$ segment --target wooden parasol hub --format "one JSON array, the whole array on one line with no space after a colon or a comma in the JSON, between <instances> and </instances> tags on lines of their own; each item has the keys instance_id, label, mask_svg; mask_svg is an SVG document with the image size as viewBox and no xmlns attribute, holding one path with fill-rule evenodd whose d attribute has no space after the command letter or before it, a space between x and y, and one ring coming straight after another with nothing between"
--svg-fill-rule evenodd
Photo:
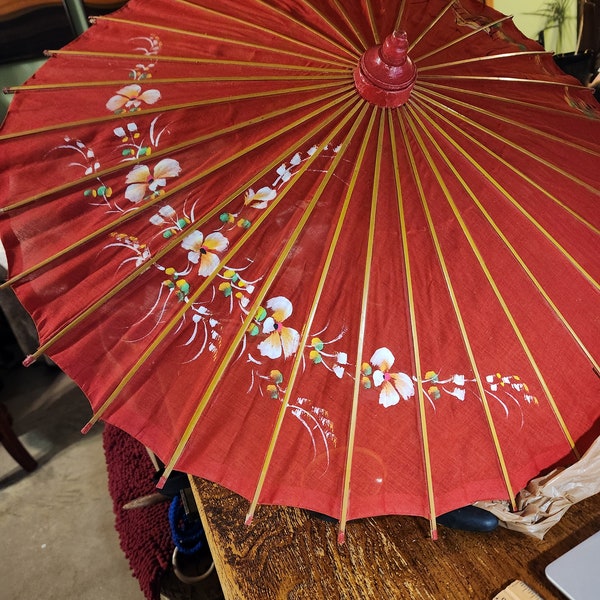
<instances>
[{"instance_id":1,"label":"wooden parasol hub","mask_svg":"<svg viewBox=\"0 0 600 600\"><path fill-rule=\"evenodd\" d=\"M417 73L416 67L408 56L408 41L405 31L396 31L386 37L382 44L368 49L362 56L354 72L354 79L357 90L362 97L371 103L382 107L393 108L403 105L408 99L416 81Z\"/></svg>"}]
</instances>

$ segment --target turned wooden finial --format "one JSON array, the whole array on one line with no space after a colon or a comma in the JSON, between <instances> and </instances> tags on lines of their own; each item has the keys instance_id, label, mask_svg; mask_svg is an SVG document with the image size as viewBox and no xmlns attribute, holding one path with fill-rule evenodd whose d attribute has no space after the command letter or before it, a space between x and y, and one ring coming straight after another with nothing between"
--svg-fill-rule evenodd
<instances>
[{"instance_id":1,"label":"turned wooden finial","mask_svg":"<svg viewBox=\"0 0 600 600\"><path fill-rule=\"evenodd\" d=\"M406 33L402 31L396 31L386 37L383 44L368 49L362 56L357 67L354 72L354 79L357 90L361 96L371 103L384 107L391 108L400 106L407 101L416 81L417 69L408 56L408 43Z\"/></svg>"}]
</instances>

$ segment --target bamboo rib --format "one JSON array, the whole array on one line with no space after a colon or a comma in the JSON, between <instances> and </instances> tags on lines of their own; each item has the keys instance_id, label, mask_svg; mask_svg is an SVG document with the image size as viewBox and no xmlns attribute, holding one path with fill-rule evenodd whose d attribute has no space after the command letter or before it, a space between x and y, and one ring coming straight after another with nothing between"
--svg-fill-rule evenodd
<instances>
[{"instance_id":1,"label":"bamboo rib","mask_svg":"<svg viewBox=\"0 0 600 600\"><path fill-rule=\"evenodd\" d=\"M525 272L537 290L551 308L555 315L567 330L581 350L591 363L593 369L600 372L600 366L591 353L576 333L565 317L511 243L476 196L470 189L465 189L474 203L521 267ZM487 170L477 161L454 139L432 119L427 115L426 110L414 102L415 109L428 121L429 126L434 128L438 134L442 135L462 156L471 162L488 181L496 188L497 183L489 174ZM463 133L460 129L444 118L446 124L454 127L458 132ZM490 151L493 156L505 164L505 161ZM482 150L486 149L483 144L478 144ZM468 138L473 140L469 135L463 134ZM502 188L497 191L504 192Z\"/></svg>"},{"instance_id":2,"label":"bamboo rib","mask_svg":"<svg viewBox=\"0 0 600 600\"><path fill-rule=\"evenodd\" d=\"M600 282L596 281L592 275L586 271L582 265L538 222L497 180L493 179L482 166L473 161L472 163L484 176L490 180L493 184L510 202L564 257L590 284L596 291L600 291ZM587 221L572 211L557 199L541 188L542 191L579 221L597 234L599 233L597 228ZM518 146L512 144L506 140L509 145L535 159L552 168L551 164L541 160L533 154ZM492 154L492 151L470 136L471 141L478 145L484 150ZM586 189L597 195L600 193L590 186L585 185ZM505 139L479 126L477 127L500 139ZM493 154L498 160L502 160L495 154ZM464 121L467 118L461 117ZM471 123L476 126L479 124ZM461 131L463 135L467 134Z\"/></svg>"},{"instance_id":3,"label":"bamboo rib","mask_svg":"<svg viewBox=\"0 0 600 600\"><path fill-rule=\"evenodd\" d=\"M404 200L400 178L400 168L397 145L398 138L395 130L392 112L388 110L388 126L390 134L392 161L394 168L394 176L395 186L398 202L398 210L401 236L404 270L407 295L412 354L415 374L423 373L420 356L419 337L416 324L416 306L412 281L412 274L408 243L408 231L404 209ZM435 500L429 441L425 408L425 399L422 378L417 376L417 392L419 408L421 435L430 522L430 535L432 539L437 539L437 526ZM406 131L402 128L402 140L407 140ZM410 151L407 147L407 152L410 156Z\"/></svg>"},{"instance_id":4,"label":"bamboo rib","mask_svg":"<svg viewBox=\"0 0 600 600\"><path fill-rule=\"evenodd\" d=\"M353 33L360 44L360 50L364 51L368 47L368 43L363 35L356 26L356 25L350 18L345 8L341 4L339 0L332 0L340 15L346 24L350 29Z\"/></svg>"},{"instance_id":5,"label":"bamboo rib","mask_svg":"<svg viewBox=\"0 0 600 600\"><path fill-rule=\"evenodd\" d=\"M578 119L584 119L589 121L589 117L580 111L575 112L566 108L549 107L529 102L503 97L505 96L491 94L475 90L468 89L461 87L459 88L442 84L434 84L424 81L419 81L416 87L418 92L423 88L440 97L448 99L448 95L443 95L435 92L432 90L444 90L476 97L496 102L500 102L524 108L568 117Z\"/></svg>"},{"instance_id":6,"label":"bamboo rib","mask_svg":"<svg viewBox=\"0 0 600 600\"><path fill-rule=\"evenodd\" d=\"M517 57L527 57L541 55L553 56L550 52L543 50L538 51L528 51L514 52L475 57L475 58L464 59L443 63L425 66L419 68L419 77L422 77L422 73L436 69L444 69L450 67L474 63L478 63L484 61L494 60Z\"/></svg>"},{"instance_id":7,"label":"bamboo rib","mask_svg":"<svg viewBox=\"0 0 600 600\"><path fill-rule=\"evenodd\" d=\"M600 195L600 190L587 183L561 168L495 132L447 106L443 103L437 102L424 96L417 89L415 96L436 104L440 108L447 112L451 113L497 140L539 162L559 174L584 188L594 195ZM463 107L474 112L499 120L503 123L508 123L540 137L594 156L600 156L600 152L582 145L567 140L517 121L493 113L472 105L467 104L451 98L443 97L446 101ZM441 97L439 94L432 94Z\"/></svg>"},{"instance_id":8,"label":"bamboo rib","mask_svg":"<svg viewBox=\"0 0 600 600\"><path fill-rule=\"evenodd\" d=\"M503 165L546 196L570 215L597 235L600 235L600 230L585 218L569 207L556 196L536 182L523 172L515 167L512 163L503 158L486 145L465 131L446 117L439 110L435 112L441 120L489 154ZM463 116L458 114L442 104L426 97L421 98L419 94L415 94L414 99L416 103L420 102L446 111L456 116L462 121L470 124L487 134L495 137L495 132L486 128ZM591 152L587 148L573 145L577 149L586 152ZM487 172L482 166L479 170L487 176ZM564 139L561 145L565 145L566 141Z\"/></svg>"},{"instance_id":9,"label":"bamboo rib","mask_svg":"<svg viewBox=\"0 0 600 600\"><path fill-rule=\"evenodd\" d=\"M151 23L131 20L108 16L99 16L94 19L100 21L104 21L122 24L128 27L150 28L154 31L173 33L179 35L208 40L229 46L238 46L255 50L267 52L273 54L291 57L298 59L319 61L332 65L345 66L353 64L350 59L345 60L340 57L334 57L325 51L315 47L310 48L317 53L327 54L327 58L320 58L317 56L311 56L277 47L272 47L244 40L237 40L230 38L204 33L197 32Z\"/></svg>"},{"instance_id":10,"label":"bamboo rib","mask_svg":"<svg viewBox=\"0 0 600 600\"><path fill-rule=\"evenodd\" d=\"M203 284L192 294L188 300L163 328L158 336L137 360L118 385L94 414L83 430L84 434L97 422L156 349L179 323L181 319L193 304L209 286L222 268L227 265L288 193L289 187L282 191L259 216L235 245L224 257L211 275L206 277ZM235 339L230 346L197 408L185 432L186 440L182 439L166 467L158 487L163 485L173 469L175 464L182 452L195 426L222 376L224 370L233 357L237 346L243 337L256 312L268 290L264 287L256 297L253 305L249 308L248 315L243 324L241 324ZM319 148L303 165L296 175L297 178L308 169L319 155L326 144L322 144ZM353 98L337 112L338 117L357 99ZM354 111L350 111L345 118L349 118Z\"/></svg>"},{"instance_id":11,"label":"bamboo rib","mask_svg":"<svg viewBox=\"0 0 600 600\"><path fill-rule=\"evenodd\" d=\"M263 0L255 0L262 6L271 10L286 20L290 20L314 34L321 35L319 31L309 26L304 20L293 17L290 13L271 5L270 3ZM326 24L333 29L338 31L341 34L329 20L324 17L308 0L305 0L304 3L323 19ZM348 38L344 37L344 40L348 42L356 50L358 49L352 44Z\"/></svg>"},{"instance_id":12,"label":"bamboo rib","mask_svg":"<svg viewBox=\"0 0 600 600\"><path fill-rule=\"evenodd\" d=\"M462 75L440 74L436 75L432 74L428 75L426 74L421 77L421 79L432 81L435 80L451 80L474 81L497 81L515 83L523 83L545 85L556 87L571 87L577 89L581 89L583 86L579 83L574 83L552 80L535 79L501 76L482 76Z\"/></svg>"},{"instance_id":13,"label":"bamboo rib","mask_svg":"<svg viewBox=\"0 0 600 600\"><path fill-rule=\"evenodd\" d=\"M416 64L434 55L444 51L453 46L464 41L477 34L493 27L503 22L511 19L513 17L505 16L497 20L481 26L464 35L457 38L423 55L414 57L412 61Z\"/></svg>"},{"instance_id":14,"label":"bamboo rib","mask_svg":"<svg viewBox=\"0 0 600 600\"><path fill-rule=\"evenodd\" d=\"M311 119L320 115L324 111L354 96L353 92L350 92L340 98L332 101L324 106L316 109L307 115L287 125L274 134L265 137L244 149L208 168L192 178L172 188L164 194L131 211L127 212L103 227L52 256L22 272L0 286L1 287L12 284L78 248L99 236L109 232L141 212L151 208L159 202L163 201L179 191L188 187L215 171L277 137L278 136Z\"/></svg>"},{"instance_id":15,"label":"bamboo rib","mask_svg":"<svg viewBox=\"0 0 600 600\"><path fill-rule=\"evenodd\" d=\"M482 405L498 460L501 473L512 507L516 509L516 502L507 468L485 391L466 327L454 289L435 226L413 153L408 144L406 146L408 152L412 171L419 190L419 195L428 225L438 260L455 314L465 349L469 358L472 371L475 377L479 395L479 399ZM449 202L451 201L450 193L423 141L413 121L410 106L406 105L407 109L405 114L408 125L423 156L434 175L439 186ZM400 122L406 140L406 133L403 122Z\"/></svg>"},{"instance_id":16,"label":"bamboo rib","mask_svg":"<svg viewBox=\"0 0 600 600\"><path fill-rule=\"evenodd\" d=\"M401 0L401 2L400 6L398 10L398 14L394 27L394 31L400 30L401 22L404 15L404 13L406 5L406 0Z\"/></svg>"},{"instance_id":17,"label":"bamboo rib","mask_svg":"<svg viewBox=\"0 0 600 600\"><path fill-rule=\"evenodd\" d=\"M192 3L187 0L174 0L177 2L202 11L225 18L239 25L243 28L249 27L259 31L261 34L274 35L285 40L313 50L326 51L316 48L310 44L302 42L292 37L253 23L248 19L237 18L232 15ZM290 21L294 22L311 32L314 36L331 45L342 52L354 58L354 54L349 50L331 38L326 36L321 32L310 27L302 21L294 19L290 13L281 11L275 9L275 11L286 20L278 20L277 23L288 25ZM314 7L306 0L304 0L304 4L311 9L325 22L331 26L331 23ZM262 5L273 10L273 6L263 3Z\"/></svg>"},{"instance_id":18,"label":"bamboo rib","mask_svg":"<svg viewBox=\"0 0 600 600\"><path fill-rule=\"evenodd\" d=\"M246 524L252 521L260 497L288 406L299 370L304 360L304 353L308 337L311 333L312 326L335 252L354 186L356 176L355 174L349 183L344 201L341 207L335 231L323 267L306 321L303 325L302 334L298 349L295 355L286 390L277 418L250 506L246 516ZM314 208L334 174L359 126L364 119L368 106L364 103L363 107L345 138L334 160L321 181L314 195L313 202L307 209L306 218L301 224L304 228L306 219L311 215ZM290 253L291 245L284 254ZM359 164L355 171L359 171Z\"/></svg>"},{"instance_id":19,"label":"bamboo rib","mask_svg":"<svg viewBox=\"0 0 600 600\"><path fill-rule=\"evenodd\" d=\"M194 83L252 82L289 81L322 81L343 80L349 78L347 73L336 75L324 75L320 74L304 75L284 75L262 76L258 75L248 76L220 76L173 78L152 78L144 80L140 83L175 85ZM118 80L90 81L74 81L55 83L18 85L8 87L3 90L5 94L12 94L18 92L63 90L85 88L122 86L135 84L137 80L127 79Z\"/></svg>"},{"instance_id":20,"label":"bamboo rib","mask_svg":"<svg viewBox=\"0 0 600 600\"><path fill-rule=\"evenodd\" d=\"M594 279L574 257L542 226L497 180L493 180L494 184L519 212L528 219L531 224L558 250L563 256L591 285L596 291L600 291L600 283ZM480 126L478 128L485 131L496 138L506 142L509 146L521 151L531 158L533 158L551 168L553 168L552 164L542 160L540 158L519 146L515 145L496 134ZM579 183L579 180L555 168L555 170L559 172L573 182ZM585 184L584 187L598 196L598 191ZM587 226L588 222L579 217L579 220ZM478 168L476 163L472 162L473 166L484 171L480 165ZM589 226L592 230L597 231L590 222ZM571 215L575 216L576 212ZM463 120L467 119L463 116Z\"/></svg>"},{"instance_id":21,"label":"bamboo rib","mask_svg":"<svg viewBox=\"0 0 600 600\"><path fill-rule=\"evenodd\" d=\"M348 36L343 35L339 28L335 25L313 4L307 0L304 0L304 5L312 10L325 23L333 30L337 32L351 48L353 52L349 53L354 61L358 60L361 52L361 48L352 42ZM314 31L315 33L319 33L318 30L308 27L306 23L302 20L298 20L299 25L307 27L310 31ZM342 16L345 16L345 12L342 10ZM265 1L261 3L265 6ZM339 5L337 5L338 9L339 11Z\"/></svg>"},{"instance_id":22,"label":"bamboo rib","mask_svg":"<svg viewBox=\"0 0 600 600\"><path fill-rule=\"evenodd\" d=\"M182 454L209 401L224 373L237 351L239 345L246 334L247 329L252 321L257 310L264 300L272 284L288 255L289 251L303 228L301 222L295 229L264 281L260 291L258 292L245 320L240 326L236 335L215 372L176 449L167 464L158 486L162 485L171 473ZM298 172L297 177L300 177L306 172L325 146L327 146L350 120L363 103L361 99L355 99L355 107L345 115L334 129L328 136L318 151L314 153ZM292 187L287 187L282 193L269 207L261 217L254 230L261 225L276 205ZM227 263L243 245L250 235L250 230L221 263L222 266ZM312 198L306 212L314 210L316 203L316 199Z\"/></svg>"},{"instance_id":23,"label":"bamboo rib","mask_svg":"<svg viewBox=\"0 0 600 600\"><path fill-rule=\"evenodd\" d=\"M410 54L417 45L435 26L443 17L448 10L452 7L456 0L450 0L447 5L443 8L434 20L430 22L427 26L415 40L411 42L409 46L408 53Z\"/></svg>"},{"instance_id":24,"label":"bamboo rib","mask_svg":"<svg viewBox=\"0 0 600 600\"><path fill-rule=\"evenodd\" d=\"M154 107L140 110L135 113L135 118L147 115L178 110L198 108L212 105L279 95L284 94L293 94L299 91L318 91L329 88L339 88L332 93L343 92L351 87L349 83L347 87L341 86L339 81L328 83L320 83L313 86L303 86L265 92L256 92L240 95L201 100L185 103ZM39 128L0 135L0 141L12 139L54 131L61 131L75 127L90 125L113 121L122 121L123 114L112 114L103 116L70 122L65 122Z\"/></svg>"},{"instance_id":25,"label":"bamboo rib","mask_svg":"<svg viewBox=\"0 0 600 600\"><path fill-rule=\"evenodd\" d=\"M348 108L353 100L350 100L339 109L330 115L321 123L309 131L290 147L283 150L280 154L253 177L237 189L199 220L193 223L171 238L165 246L136 269L132 273L67 324L28 357L28 362L33 362L48 351L54 344L83 322L97 310L164 257L168 253L182 242L185 237L225 210L228 205L255 183L275 168L288 157L316 136L323 128L328 126Z\"/></svg>"},{"instance_id":26,"label":"bamboo rib","mask_svg":"<svg viewBox=\"0 0 600 600\"><path fill-rule=\"evenodd\" d=\"M528 359L537 377L562 431L577 459L580 458L573 439L560 412L547 383L536 361L530 348L494 278L455 202L446 186L442 176L420 136L414 126L413 131L418 138L419 144L422 150L426 155L428 161L433 168L437 181L444 191L447 200L455 217L469 244L495 296L503 310L504 314ZM409 106L409 111L447 166L471 198L476 197L473 192L447 155L443 151L414 110ZM492 419L486 399L484 399L486 413ZM489 425L492 427L495 444L497 440L492 420ZM509 485L508 473L505 479ZM479 384L479 373L477 379ZM481 386L480 392L484 390Z\"/></svg>"},{"instance_id":27,"label":"bamboo rib","mask_svg":"<svg viewBox=\"0 0 600 600\"><path fill-rule=\"evenodd\" d=\"M168 154L179 151L209 140L279 116L290 113L294 110L325 100L340 93L340 87L335 85L337 89L332 92L271 112L217 131L213 132L155 151L151 156L120 163L88 175L54 187L29 197L0 208L0 214L8 212L22 207L57 193L62 192L77 186L129 168L135 164L142 164ZM342 94L345 90L351 90L350 86L341 89Z\"/></svg>"},{"instance_id":28,"label":"bamboo rib","mask_svg":"<svg viewBox=\"0 0 600 600\"><path fill-rule=\"evenodd\" d=\"M373 128L375 117L378 111L380 115L375 162L367 244L363 282L359 327L356 352L356 360L351 414L343 482L341 516L338 528L338 543L344 543L349 509L353 460L356 433L358 409L358 400L361 383L361 367L364 361L363 357L368 304L375 232L375 226L378 190L382 156L384 112L373 108L368 130L361 150L363 154L360 158L361 164L363 159L369 137ZM357 169L353 182L355 186L358 175Z\"/></svg>"},{"instance_id":29,"label":"bamboo rib","mask_svg":"<svg viewBox=\"0 0 600 600\"><path fill-rule=\"evenodd\" d=\"M304 0L304 4L312 10L329 27L333 30L337 32L350 47L352 50L352 56L354 60L358 59L361 52L361 47L353 43L349 37L343 34L339 28L335 25L311 2ZM294 19L294 22L314 33L320 33L318 30L308 26L308 24L302 19ZM354 25L348 22L349 20L344 10L340 10L339 4L334 0L339 12L353 31L354 31ZM286 14L289 19L289 13L276 8L276 12L285 18ZM263 0L258 0L264 7L268 4Z\"/></svg>"},{"instance_id":30,"label":"bamboo rib","mask_svg":"<svg viewBox=\"0 0 600 600\"><path fill-rule=\"evenodd\" d=\"M380 42L380 36L378 31L377 31L373 9L372 5L370 0L365 0L368 18L368 22L371 28L375 45L378 45Z\"/></svg>"},{"instance_id":31,"label":"bamboo rib","mask_svg":"<svg viewBox=\"0 0 600 600\"><path fill-rule=\"evenodd\" d=\"M62 49L45 51L47 56L70 56L77 57L119 60L149 60L154 63L167 62L189 64L206 64L216 66L239 66L249 69L263 68L275 70L289 70L325 73L340 73L347 72L349 66L327 67L321 67L291 64L282 62L274 63L254 61L223 59L216 57L205 58L188 56L154 55L147 56L133 53L124 53L93 51L81 51Z\"/></svg>"}]
</instances>

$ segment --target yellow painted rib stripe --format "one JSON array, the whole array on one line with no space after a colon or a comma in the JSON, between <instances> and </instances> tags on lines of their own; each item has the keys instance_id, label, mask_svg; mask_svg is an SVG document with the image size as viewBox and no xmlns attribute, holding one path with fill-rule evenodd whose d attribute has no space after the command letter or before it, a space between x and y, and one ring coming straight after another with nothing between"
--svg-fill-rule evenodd
<instances>
[{"instance_id":1,"label":"yellow painted rib stripe","mask_svg":"<svg viewBox=\"0 0 600 600\"><path fill-rule=\"evenodd\" d=\"M434 55L445 51L453 46L463 42L473 36L490 29L503 22L511 19L513 17L505 16L495 21L479 27L462 36L459 37L423 55L417 56L413 56L413 62L416 64ZM452 1L451 5L455 3ZM450 7L446 7L446 10Z\"/></svg>"},{"instance_id":2,"label":"yellow painted rib stripe","mask_svg":"<svg viewBox=\"0 0 600 600\"><path fill-rule=\"evenodd\" d=\"M162 55L152 55L152 61L156 63L166 62L203 65L224 66L240 66L249 70L266 68L270 70L295 71L325 73L345 73L351 66L328 67L297 65L281 62L272 63L266 62L223 59L216 57L205 58L201 57ZM81 51L61 49L45 50L46 56L65 56L117 60L131 60L140 61L144 56L139 54L95 51Z\"/></svg>"},{"instance_id":3,"label":"yellow painted rib stripe","mask_svg":"<svg viewBox=\"0 0 600 600\"><path fill-rule=\"evenodd\" d=\"M86 431L95 423L110 406L156 349L179 323L181 318L212 282L222 268L232 260L237 253L279 204L287 194L290 188L285 188L260 215L235 245L224 257L211 275L205 278L204 283L189 297L189 302L184 305L165 326L159 335L142 355L102 405L94 414L84 429ZM240 333L232 345L223 361L222 368L230 361L236 347L245 334L246 329L253 317L253 311L256 311L267 290L260 294L251 308L245 324L241 326ZM199 405L195 414L198 420L219 380L221 369L213 378L210 388ZM350 108L357 101L354 97L330 116L330 122L337 118ZM296 175L297 177L307 170L322 150L324 143L304 164ZM185 444L180 444L179 457ZM171 470L174 463L178 457L170 462ZM188 430L190 434L194 427L189 425ZM323 127L321 123L317 131ZM165 478L170 473L165 472Z\"/></svg>"},{"instance_id":4,"label":"yellow painted rib stripe","mask_svg":"<svg viewBox=\"0 0 600 600\"><path fill-rule=\"evenodd\" d=\"M97 81L74 81L40 84L15 85L4 89L4 92L10 94L18 92L66 90L83 88L106 87L122 86L140 83L175 85L194 83L252 82L291 81L330 81L348 80L349 72L345 74L333 75L322 74L302 75L281 75L263 76L259 75L247 76L225 76L166 78L153 78L142 81L128 79Z\"/></svg>"},{"instance_id":5,"label":"yellow painted rib stripe","mask_svg":"<svg viewBox=\"0 0 600 600\"><path fill-rule=\"evenodd\" d=\"M544 50L538 51L528 51L504 53L459 60L425 66L419 68L419 76L422 77L426 72L438 69L442 70L450 67L482 62L487 61L494 61L509 58L529 57L543 55L552 56L552 53ZM514 66L510 67L514 70Z\"/></svg>"},{"instance_id":6,"label":"yellow painted rib stripe","mask_svg":"<svg viewBox=\"0 0 600 600\"><path fill-rule=\"evenodd\" d=\"M242 30L249 28L256 30L265 36L272 35L289 42L299 45L312 51L316 50L314 46L296 39L292 37L252 22L248 18L244 19L238 18L226 13L220 12L214 9L192 3L187 0L175 0L175 1L197 10L222 17L239 25ZM346 55L353 56L352 52L347 48L341 45L331 38L300 20L293 17L291 13L280 10L269 4L261 2L262 6L267 10L273 11L283 17L283 19L276 21L284 26L291 24L293 22L307 30L317 38L331 45ZM313 10L321 19L330 24L318 10L305 0L305 5ZM331 55L329 51L319 50L321 52L326 52Z\"/></svg>"},{"instance_id":7,"label":"yellow painted rib stripe","mask_svg":"<svg viewBox=\"0 0 600 600\"><path fill-rule=\"evenodd\" d=\"M600 371L600 366L590 351L585 345L536 277L482 204L470 189L466 190L475 204L511 253L517 262L525 272L537 290L551 308L555 315L571 335L575 342L586 356L595 370ZM505 189L498 186L498 182L489 175L488 171L453 138L433 120L428 119L429 126L435 129L437 133L441 135L485 177L501 194L507 194ZM414 107L423 117L427 119L425 109L415 103ZM483 151L487 148L482 144L478 144ZM470 138L469 136L457 128L457 131ZM454 124L447 122L449 126ZM489 151L497 158L501 159Z\"/></svg>"},{"instance_id":8,"label":"yellow painted rib stripe","mask_svg":"<svg viewBox=\"0 0 600 600\"><path fill-rule=\"evenodd\" d=\"M361 32L358 29L356 25L350 18L344 6L343 7L339 0L332 0L336 7L340 15L346 24L350 29L356 38L359 42L359 46L355 46L360 53L368 48L368 43Z\"/></svg>"},{"instance_id":9,"label":"yellow painted rib stripe","mask_svg":"<svg viewBox=\"0 0 600 600\"><path fill-rule=\"evenodd\" d=\"M378 45L380 42L380 36L378 31L377 31L375 19L372 5L370 0L365 0L368 18L367 19L369 25L371 29L372 34L375 45Z\"/></svg>"},{"instance_id":10,"label":"yellow painted rib stripe","mask_svg":"<svg viewBox=\"0 0 600 600\"><path fill-rule=\"evenodd\" d=\"M450 0L446 6L442 9L435 19L431 21L423 31L415 40L410 42L408 51L410 55L418 44L435 26L441 19L445 14L454 4L456 0Z\"/></svg>"},{"instance_id":11,"label":"yellow painted rib stripe","mask_svg":"<svg viewBox=\"0 0 600 600\"><path fill-rule=\"evenodd\" d=\"M529 111L533 111L562 116L589 121L590 116L579 110L575 110L566 106L562 108L545 106L533 101L529 102L506 97L505 95L495 94L474 90L437 83L434 84L426 81L418 81L415 89L422 92L426 90L432 91L435 90L446 92L445 94L437 94L438 97L445 98L452 93L462 94L484 99L486 102L490 101L524 108Z\"/></svg>"}]
</instances>

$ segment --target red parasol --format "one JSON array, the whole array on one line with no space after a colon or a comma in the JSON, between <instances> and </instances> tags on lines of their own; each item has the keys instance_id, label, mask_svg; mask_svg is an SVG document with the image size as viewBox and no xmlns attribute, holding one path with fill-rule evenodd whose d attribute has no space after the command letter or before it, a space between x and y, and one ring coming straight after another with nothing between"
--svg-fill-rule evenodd
<instances>
[{"instance_id":1,"label":"red parasol","mask_svg":"<svg viewBox=\"0 0 600 600\"><path fill-rule=\"evenodd\" d=\"M598 435L599 268L597 167L600 111L589 91L557 69L551 56L521 34L509 19L473 0L331 0L325 1L133 0L113 16L98 19L86 34L58 53L16 95L2 132L0 233L10 263L11 284L39 327L41 347L29 360L46 352L86 392L95 413L88 427L101 418L124 429L151 448L167 465L220 483L250 499L249 522L258 503L300 506L340 519L341 540L348 520L384 513L428 516L435 536L437 515L478 500L508 498L547 467L574 460Z\"/></svg>"}]
</instances>

